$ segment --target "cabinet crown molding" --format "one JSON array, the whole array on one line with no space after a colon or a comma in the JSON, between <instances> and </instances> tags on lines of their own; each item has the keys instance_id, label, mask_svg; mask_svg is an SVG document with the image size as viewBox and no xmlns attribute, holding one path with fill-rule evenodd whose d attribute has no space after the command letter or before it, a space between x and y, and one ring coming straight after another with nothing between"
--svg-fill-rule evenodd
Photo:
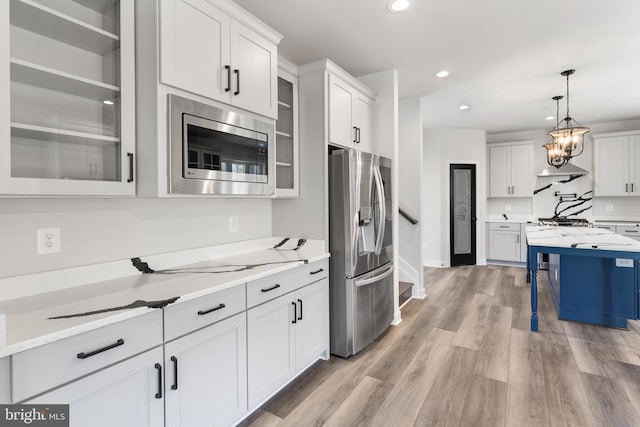
<instances>
[{"instance_id":1,"label":"cabinet crown molding","mask_svg":"<svg viewBox=\"0 0 640 427\"><path fill-rule=\"evenodd\" d=\"M250 28L273 43L278 45L283 37L284 36L260 20L243 8L231 0L205 0L221 10L234 19Z\"/></svg>"},{"instance_id":2,"label":"cabinet crown molding","mask_svg":"<svg viewBox=\"0 0 640 427\"><path fill-rule=\"evenodd\" d=\"M640 134L640 130L631 130L627 131L620 131L601 133L594 133L593 136L595 138L614 137L617 136L625 136L638 135Z\"/></svg>"},{"instance_id":3,"label":"cabinet crown molding","mask_svg":"<svg viewBox=\"0 0 640 427\"><path fill-rule=\"evenodd\" d=\"M278 57L278 66L279 70L281 70L291 75L296 76L298 75L298 68L296 65L282 57Z\"/></svg>"},{"instance_id":4,"label":"cabinet crown molding","mask_svg":"<svg viewBox=\"0 0 640 427\"><path fill-rule=\"evenodd\" d=\"M524 145L533 145L535 142L535 140L520 140L518 141L496 142L487 142L487 146L488 148L495 147L507 146Z\"/></svg>"},{"instance_id":5,"label":"cabinet crown molding","mask_svg":"<svg viewBox=\"0 0 640 427\"><path fill-rule=\"evenodd\" d=\"M359 80L353 76L329 59L327 58L317 61L298 67L298 76L302 76L321 71L326 71L338 77L346 82L366 96L374 100L376 99L377 95L374 91L365 85Z\"/></svg>"}]
</instances>

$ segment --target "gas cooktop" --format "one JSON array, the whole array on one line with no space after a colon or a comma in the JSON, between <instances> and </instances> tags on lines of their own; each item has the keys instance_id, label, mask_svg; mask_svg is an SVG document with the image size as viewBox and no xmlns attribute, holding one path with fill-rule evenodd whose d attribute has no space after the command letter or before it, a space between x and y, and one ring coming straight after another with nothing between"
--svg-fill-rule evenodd
<instances>
[{"instance_id":1,"label":"gas cooktop","mask_svg":"<svg viewBox=\"0 0 640 427\"><path fill-rule=\"evenodd\" d=\"M584 227L591 227L592 225L589 221L583 218L571 218L560 216L555 217L547 218L539 218L538 220L540 225L551 226L561 226Z\"/></svg>"}]
</instances>

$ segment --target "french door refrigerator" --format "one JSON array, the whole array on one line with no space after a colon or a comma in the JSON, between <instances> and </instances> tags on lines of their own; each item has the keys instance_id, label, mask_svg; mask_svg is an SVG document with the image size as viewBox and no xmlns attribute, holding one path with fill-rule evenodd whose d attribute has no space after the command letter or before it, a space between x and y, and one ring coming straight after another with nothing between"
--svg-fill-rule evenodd
<instances>
[{"instance_id":1,"label":"french door refrigerator","mask_svg":"<svg viewBox=\"0 0 640 427\"><path fill-rule=\"evenodd\" d=\"M390 324L393 318L393 274L391 163L390 159L354 150L339 149L331 152L329 161L330 241L330 293L331 353L344 357L355 354L376 339Z\"/></svg>"}]
</instances>

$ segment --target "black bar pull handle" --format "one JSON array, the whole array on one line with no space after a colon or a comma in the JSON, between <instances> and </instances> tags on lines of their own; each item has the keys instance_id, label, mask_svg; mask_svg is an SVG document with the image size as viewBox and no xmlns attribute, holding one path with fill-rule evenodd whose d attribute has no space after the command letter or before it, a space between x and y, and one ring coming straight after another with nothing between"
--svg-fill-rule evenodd
<instances>
[{"instance_id":1,"label":"black bar pull handle","mask_svg":"<svg viewBox=\"0 0 640 427\"><path fill-rule=\"evenodd\" d=\"M236 74L236 90L234 93L234 95L239 95L240 93L240 70L238 69L234 69L234 73Z\"/></svg>"},{"instance_id":2,"label":"black bar pull handle","mask_svg":"<svg viewBox=\"0 0 640 427\"><path fill-rule=\"evenodd\" d=\"M310 272L311 275L314 275L320 273L324 271L321 267L320 269L319 269L315 271Z\"/></svg>"},{"instance_id":3,"label":"black bar pull handle","mask_svg":"<svg viewBox=\"0 0 640 427\"><path fill-rule=\"evenodd\" d=\"M299 317L298 316L297 320L302 320L303 318L303 303L301 299L296 300L299 302L300 306L300 310Z\"/></svg>"},{"instance_id":4,"label":"black bar pull handle","mask_svg":"<svg viewBox=\"0 0 640 427\"><path fill-rule=\"evenodd\" d=\"M358 127L356 128L357 132L357 141L355 141L359 144L361 141L361 129Z\"/></svg>"},{"instance_id":5,"label":"black bar pull handle","mask_svg":"<svg viewBox=\"0 0 640 427\"><path fill-rule=\"evenodd\" d=\"M354 133L353 134L353 141L351 142L357 143L357 127L354 126L353 129Z\"/></svg>"},{"instance_id":6,"label":"black bar pull handle","mask_svg":"<svg viewBox=\"0 0 640 427\"><path fill-rule=\"evenodd\" d=\"M227 92L231 91L231 69L230 65L225 65L225 69L227 70L227 87L225 88L225 92Z\"/></svg>"},{"instance_id":7,"label":"black bar pull handle","mask_svg":"<svg viewBox=\"0 0 640 427\"><path fill-rule=\"evenodd\" d=\"M177 357L171 355L170 359L173 363L174 367L174 383L171 387L172 390L177 390L178 388L178 362Z\"/></svg>"},{"instance_id":8,"label":"black bar pull handle","mask_svg":"<svg viewBox=\"0 0 640 427\"><path fill-rule=\"evenodd\" d=\"M163 395L162 392L162 367L160 363L156 363L154 366L158 373L158 391L155 395L156 400L157 399L161 399Z\"/></svg>"},{"instance_id":9,"label":"black bar pull handle","mask_svg":"<svg viewBox=\"0 0 640 427\"><path fill-rule=\"evenodd\" d=\"M202 310L197 312L198 315L205 315L218 310L222 309L226 307L225 304L221 303L218 306L207 310Z\"/></svg>"},{"instance_id":10,"label":"black bar pull handle","mask_svg":"<svg viewBox=\"0 0 640 427\"><path fill-rule=\"evenodd\" d=\"M291 302L294 308L294 314L293 319L291 323L295 324L296 322L297 324L297 306L296 302Z\"/></svg>"},{"instance_id":11,"label":"black bar pull handle","mask_svg":"<svg viewBox=\"0 0 640 427\"><path fill-rule=\"evenodd\" d=\"M87 353L83 352L77 354L77 358L80 359L85 359L93 356L103 352L114 348L120 346L124 344L124 340L122 339L118 339L115 343L96 350Z\"/></svg>"},{"instance_id":12,"label":"black bar pull handle","mask_svg":"<svg viewBox=\"0 0 640 427\"><path fill-rule=\"evenodd\" d=\"M128 182L130 183L134 181L134 154L132 153L127 153L127 155L129 159L129 177L127 181Z\"/></svg>"},{"instance_id":13,"label":"black bar pull handle","mask_svg":"<svg viewBox=\"0 0 640 427\"><path fill-rule=\"evenodd\" d=\"M261 292L265 293L279 288L282 287L278 284L275 285L269 288L263 289L261 289Z\"/></svg>"}]
</instances>

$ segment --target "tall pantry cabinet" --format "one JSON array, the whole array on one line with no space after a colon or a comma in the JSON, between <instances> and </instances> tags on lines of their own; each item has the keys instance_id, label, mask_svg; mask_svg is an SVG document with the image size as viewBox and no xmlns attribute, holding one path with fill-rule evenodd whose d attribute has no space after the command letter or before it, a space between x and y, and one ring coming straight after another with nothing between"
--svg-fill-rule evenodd
<instances>
[{"instance_id":1,"label":"tall pantry cabinet","mask_svg":"<svg viewBox=\"0 0 640 427\"><path fill-rule=\"evenodd\" d=\"M5 61L0 73L0 127L6 134L0 141L0 195L35 195L118 196L135 194L135 95L134 48L134 2L113 0L60 0L55 2L40 0L8 0L0 3L0 18L3 35L0 39L0 54Z\"/></svg>"}]
</instances>

